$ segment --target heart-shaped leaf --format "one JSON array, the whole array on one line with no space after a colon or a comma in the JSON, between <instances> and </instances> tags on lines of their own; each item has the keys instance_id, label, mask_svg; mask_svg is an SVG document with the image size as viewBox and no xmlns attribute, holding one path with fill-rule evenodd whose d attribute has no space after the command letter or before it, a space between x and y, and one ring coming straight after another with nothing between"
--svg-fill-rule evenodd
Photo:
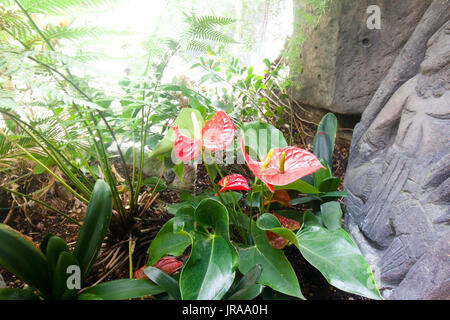
<instances>
[{"instance_id":1,"label":"heart-shaped leaf","mask_svg":"<svg viewBox=\"0 0 450 320\"><path fill-rule=\"evenodd\" d=\"M181 255L188 246L191 245L192 241L189 235L178 232L174 232L174 224L175 218L172 218L162 227L156 236L152 241L148 251L149 255L148 265L153 265L164 256L169 255L177 256Z\"/></svg>"},{"instance_id":2,"label":"heart-shaped leaf","mask_svg":"<svg viewBox=\"0 0 450 320\"><path fill-rule=\"evenodd\" d=\"M297 234L299 246L298 247L305 259L320 271L331 285L348 292L361 295L373 299L382 299L381 295L376 287L375 282L370 267L365 260L356 244L344 229L340 228L334 231L329 230L323 227L312 213L308 212L304 216L304 224L301 230Z\"/></svg>"},{"instance_id":3,"label":"heart-shaped leaf","mask_svg":"<svg viewBox=\"0 0 450 320\"><path fill-rule=\"evenodd\" d=\"M240 261L239 269L241 273L245 274L255 266L255 265L260 264L262 268L262 272L260 277L258 283L262 285L266 285L277 291L303 299L305 299L300 290L299 282L291 265L285 256L283 251L272 247L267 240L265 232L254 224L252 226L252 234L255 245L248 247L243 247L239 248ZM274 217L278 224L280 226L278 220Z\"/></svg>"},{"instance_id":4,"label":"heart-shaped leaf","mask_svg":"<svg viewBox=\"0 0 450 320\"><path fill-rule=\"evenodd\" d=\"M324 224L329 230L334 231L340 228L341 227L342 211L340 203L335 201L331 201L333 202L327 202L321 205L320 207L322 219Z\"/></svg>"}]
</instances>

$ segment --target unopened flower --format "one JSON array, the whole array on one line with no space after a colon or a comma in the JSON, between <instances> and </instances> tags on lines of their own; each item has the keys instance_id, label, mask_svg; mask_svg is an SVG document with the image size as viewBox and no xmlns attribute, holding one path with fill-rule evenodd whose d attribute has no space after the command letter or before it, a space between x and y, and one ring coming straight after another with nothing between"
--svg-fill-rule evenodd
<instances>
[{"instance_id":1,"label":"unopened flower","mask_svg":"<svg viewBox=\"0 0 450 320\"><path fill-rule=\"evenodd\" d=\"M164 257L157 261L153 266L159 269L169 275L171 275L182 267L182 262L173 257ZM149 266L144 266L137 270L134 275L134 278L139 279L146 279L148 278L145 274L143 270Z\"/></svg>"}]
</instances>

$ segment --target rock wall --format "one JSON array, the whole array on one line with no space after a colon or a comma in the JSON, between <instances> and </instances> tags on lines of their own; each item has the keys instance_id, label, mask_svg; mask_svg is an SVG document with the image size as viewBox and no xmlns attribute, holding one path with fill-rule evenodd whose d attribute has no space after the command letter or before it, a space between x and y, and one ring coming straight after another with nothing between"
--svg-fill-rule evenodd
<instances>
[{"instance_id":1,"label":"rock wall","mask_svg":"<svg viewBox=\"0 0 450 320\"><path fill-rule=\"evenodd\" d=\"M411 35L432 0L330 0L328 8L317 26L302 21L302 11L310 12L305 0L294 0L294 7L294 39L300 31L306 39L300 51L298 62L303 67L300 75L292 75L297 86L293 97L302 104L343 114L361 114L367 105L399 53ZM367 20L370 15L366 9L371 5L378 5L381 10L381 29L368 29Z\"/></svg>"},{"instance_id":2,"label":"rock wall","mask_svg":"<svg viewBox=\"0 0 450 320\"><path fill-rule=\"evenodd\" d=\"M357 242L371 266L383 296L389 299L450 299L450 179L450 1L433 0L378 87L362 115L361 122L355 127L344 185L349 194L346 200L348 212L345 225Z\"/></svg>"}]
</instances>

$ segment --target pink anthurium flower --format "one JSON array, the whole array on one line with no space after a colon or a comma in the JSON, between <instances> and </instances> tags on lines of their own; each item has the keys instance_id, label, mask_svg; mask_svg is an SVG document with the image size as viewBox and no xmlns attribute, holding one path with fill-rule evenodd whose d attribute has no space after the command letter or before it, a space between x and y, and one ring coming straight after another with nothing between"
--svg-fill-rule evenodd
<instances>
[{"instance_id":1,"label":"pink anthurium flower","mask_svg":"<svg viewBox=\"0 0 450 320\"><path fill-rule=\"evenodd\" d=\"M182 264L182 262L173 257L163 257L154 264L153 267L155 267L159 269L169 275L173 274L175 272L181 268ZM147 266L143 266L143 267L136 271L134 275L135 279L146 279L148 278L143 271Z\"/></svg>"},{"instance_id":2,"label":"pink anthurium flower","mask_svg":"<svg viewBox=\"0 0 450 320\"><path fill-rule=\"evenodd\" d=\"M251 158L245 151L245 146L244 135L241 138L241 150L245 160L249 168L253 174L265 183L271 192L274 192L273 185L281 186L290 184L303 177L313 173L322 168L324 168L318 159L311 153L303 149L291 146L283 148L276 148L271 150L266 156L263 161L257 161Z\"/></svg>"},{"instance_id":3,"label":"pink anthurium flower","mask_svg":"<svg viewBox=\"0 0 450 320\"><path fill-rule=\"evenodd\" d=\"M249 186L247 181L242 175L238 174L234 174L223 177L218 183L222 188L218 191L221 192L228 190L248 190L252 189Z\"/></svg>"},{"instance_id":4,"label":"pink anthurium flower","mask_svg":"<svg viewBox=\"0 0 450 320\"><path fill-rule=\"evenodd\" d=\"M203 128L201 134L201 139L192 138L185 136L179 131L178 127L171 127L175 132L174 152L177 158L183 161L187 161L195 159L200 153L203 145L206 149L212 151L224 150L233 140L235 132L234 126L231 120L224 111L218 111L206 124Z\"/></svg>"}]
</instances>

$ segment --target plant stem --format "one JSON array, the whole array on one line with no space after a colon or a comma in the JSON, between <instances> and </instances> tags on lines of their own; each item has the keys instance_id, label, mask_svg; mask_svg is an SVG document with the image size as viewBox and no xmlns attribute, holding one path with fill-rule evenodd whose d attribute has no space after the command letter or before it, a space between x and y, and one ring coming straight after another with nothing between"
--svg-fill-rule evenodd
<instances>
[{"instance_id":1,"label":"plant stem","mask_svg":"<svg viewBox=\"0 0 450 320\"><path fill-rule=\"evenodd\" d=\"M202 157L208 176L213 187L216 193L219 197L222 203L224 204L226 203L223 198L213 178L208 165L207 164L204 152L203 153L203 149L201 152L202 153ZM246 241L246 235L239 223L236 221L236 217L232 214L229 214L233 221L233 224L237 227L238 231L240 234L243 241ZM234 208L234 213L236 213Z\"/></svg>"}]
</instances>

